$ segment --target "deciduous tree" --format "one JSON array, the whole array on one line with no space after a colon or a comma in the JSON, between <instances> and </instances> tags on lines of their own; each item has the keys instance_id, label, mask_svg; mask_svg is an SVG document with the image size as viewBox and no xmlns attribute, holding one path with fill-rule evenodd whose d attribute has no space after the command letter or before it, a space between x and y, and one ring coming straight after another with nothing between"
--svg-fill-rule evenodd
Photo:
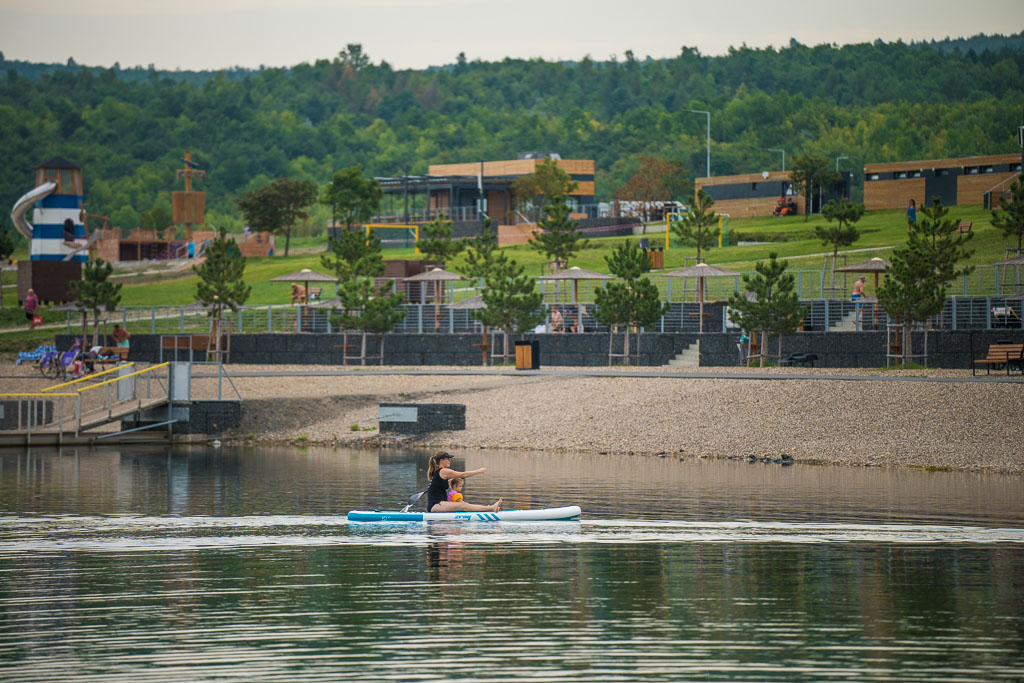
<instances>
[{"instance_id":1,"label":"deciduous tree","mask_svg":"<svg viewBox=\"0 0 1024 683\"><path fill-rule=\"evenodd\" d=\"M367 222L379 209L383 191L376 179L364 177L361 165L357 164L338 171L333 175L331 183L326 186L321 195L321 203L332 207L332 225L340 218L349 230L354 224Z\"/></svg>"},{"instance_id":2,"label":"deciduous tree","mask_svg":"<svg viewBox=\"0 0 1024 683\"><path fill-rule=\"evenodd\" d=\"M789 176L792 183L798 187L805 200L805 223L808 219L814 193L840 178L839 174L830 170L828 160L823 157L808 154L804 155L795 155L793 159L793 168Z\"/></svg>"},{"instance_id":3,"label":"deciduous tree","mask_svg":"<svg viewBox=\"0 0 1024 683\"><path fill-rule=\"evenodd\" d=\"M626 201L640 202L644 210L644 220L648 221L654 203L675 200L686 192L690 184L683 162L644 155L638 155L637 160L638 164L625 184L613 193L613 198Z\"/></svg>"},{"instance_id":4,"label":"deciduous tree","mask_svg":"<svg viewBox=\"0 0 1024 683\"><path fill-rule=\"evenodd\" d=\"M289 252L291 231L296 221L308 218L307 208L317 200L317 185L304 179L280 178L260 188L248 191L235 200L250 227L256 231L269 231L285 235L285 257Z\"/></svg>"}]
</instances>

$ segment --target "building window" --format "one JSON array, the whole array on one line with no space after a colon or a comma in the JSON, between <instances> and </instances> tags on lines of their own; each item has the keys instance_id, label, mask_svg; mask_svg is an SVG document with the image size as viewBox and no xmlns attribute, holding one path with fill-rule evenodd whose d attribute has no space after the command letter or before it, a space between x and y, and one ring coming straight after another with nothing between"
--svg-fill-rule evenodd
<instances>
[{"instance_id":1,"label":"building window","mask_svg":"<svg viewBox=\"0 0 1024 683\"><path fill-rule=\"evenodd\" d=\"M918 178L922 177L922 173L919 169L915 171L911 172L910 177L914 178Z\"/></svg>"},{"instance_id":2,"label":"building window","mask_svg":"<svg viewBox=\"0 0 1024 683\"><path fill-rule=\"evenodd\" d=\"M898 179L906 179L908 176L908 172L904 171L900 171L902 172L899 172L894 176Z\"/></svg>"},{"instance_id":3,"label":"building window","mask_svg":"<svg viewBox=\"0 0 1024 683\"><path fill-rule=\"evenodd\" d=\"M979 167L975 166L976 167L965 167L964 170L965 174L971 175L978 174L979 172Z\"/></svg>"},{"instance_id":4,"label":"building window","mask_svg":"<svg viewBox=\"0 0 1024 683\"><path fill-rule=\"evenodd\" d=\"M988 174L989 173L993 173L993 166L989 165L987 166L981 167L981 172L984 173Z\"/></svg>"},{"instance_id":5,"label":"building window","mask_svg":"<svg viewBox=\"0 0 1024 683\"><path fill-rule=\"evenodd\" d=\"M880 176L878 173L871 173L873 174L869 174L868 179L872 181L879 180Z\"/></svg>"},{"instance_id":6,"label":"building window","mask_svg":"<svg viewBox=\"0 0 1024 683\"><path fill-rule=\"evenodd\" d=\"M752 191L756 191L757 187L757 183L755 182L751 184L751 189Z\"/></svg>"},{"instance_id":7,"label":"building window","mask_svg":"<svg viewBox=\"0 0 1024 683\"><path fill-rule=\"evenodd\" d=\"M935 175L938 176L946 176L950 175L950 169L946 168L942 168L944 169L935 169Z\"/></svg>"}]
</instances>

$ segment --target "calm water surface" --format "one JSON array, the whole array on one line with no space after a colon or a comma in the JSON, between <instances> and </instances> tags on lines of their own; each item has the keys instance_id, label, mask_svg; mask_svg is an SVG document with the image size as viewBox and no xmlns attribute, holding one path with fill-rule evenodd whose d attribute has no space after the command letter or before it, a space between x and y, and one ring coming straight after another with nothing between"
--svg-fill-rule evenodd
<instances>
[{"instance_id":1,"label":"calm water surface","mask_svg":"<svg viewBox=\"0 0 1024 683\"><path fill-rule=\"evenodd\" d=\"M349 508L396 508L425 483L426 451L180 449L0 452L0 681L419 681L464 679L483 681L807 681L1023 681L1024 673L1024 479L1015 477L678 460L671 458L482 452L455 459L455 468L487 466L488 474L469 480L464 493L470 501L488 502L501 494L512 509L577 504L585 510L581 522L498 524L347 524Z\"/></svg>"}]
</instances>

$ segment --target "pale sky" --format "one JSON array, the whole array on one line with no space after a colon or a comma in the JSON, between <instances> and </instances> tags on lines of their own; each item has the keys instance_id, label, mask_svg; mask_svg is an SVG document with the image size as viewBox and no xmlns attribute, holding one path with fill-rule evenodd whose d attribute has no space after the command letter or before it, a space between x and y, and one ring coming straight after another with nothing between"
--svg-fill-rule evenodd
<instances>
[{"instance_id":1,"label":"pale sky","mask_svg":"<svg viewBox=\"0 0 1024 683\"><path fill-rule=\"evenodd\" d=\"M286 66L332 58L349 43L360 43L374 64L383 60L400 69L449 64L463 51L470 61L541 57L548 60L578 60L587 55L599 61L632 49L637 59L675 57L683 46L696 47L705 55L723 55L729 46L782 47L793 37L805 44L938 39L987 33L1014 34L1024 30L1024 0L700 0L173 0L0 0L0 49L8 59L60 64L71 58L83 65L108 67L118 61L122 67L155 65L158 69L215 69L233 67Z\"/></svg>"}]
</instances>

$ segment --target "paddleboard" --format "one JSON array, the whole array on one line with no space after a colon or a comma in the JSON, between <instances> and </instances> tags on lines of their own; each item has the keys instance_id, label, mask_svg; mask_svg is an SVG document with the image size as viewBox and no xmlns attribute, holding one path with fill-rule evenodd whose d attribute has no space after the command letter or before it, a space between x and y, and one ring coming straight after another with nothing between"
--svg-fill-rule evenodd
<instances>
[{"instance_id":1,"label":"paddleboard","mask_svg":"<svg viewBox=\"0 0 1024 683\"><path fill-rule=\"evenodd\" d=\"M581 509L578 505L565 507L527 510L503 510L496 512L487 511L475 512L450 512L442 513L371 510L359 510L349 511L347 517L349 521L366 522L412 522L445 521L494 522L507 521L547 521L576 519L581 515Z\"/></svg>"}]
</instances>

